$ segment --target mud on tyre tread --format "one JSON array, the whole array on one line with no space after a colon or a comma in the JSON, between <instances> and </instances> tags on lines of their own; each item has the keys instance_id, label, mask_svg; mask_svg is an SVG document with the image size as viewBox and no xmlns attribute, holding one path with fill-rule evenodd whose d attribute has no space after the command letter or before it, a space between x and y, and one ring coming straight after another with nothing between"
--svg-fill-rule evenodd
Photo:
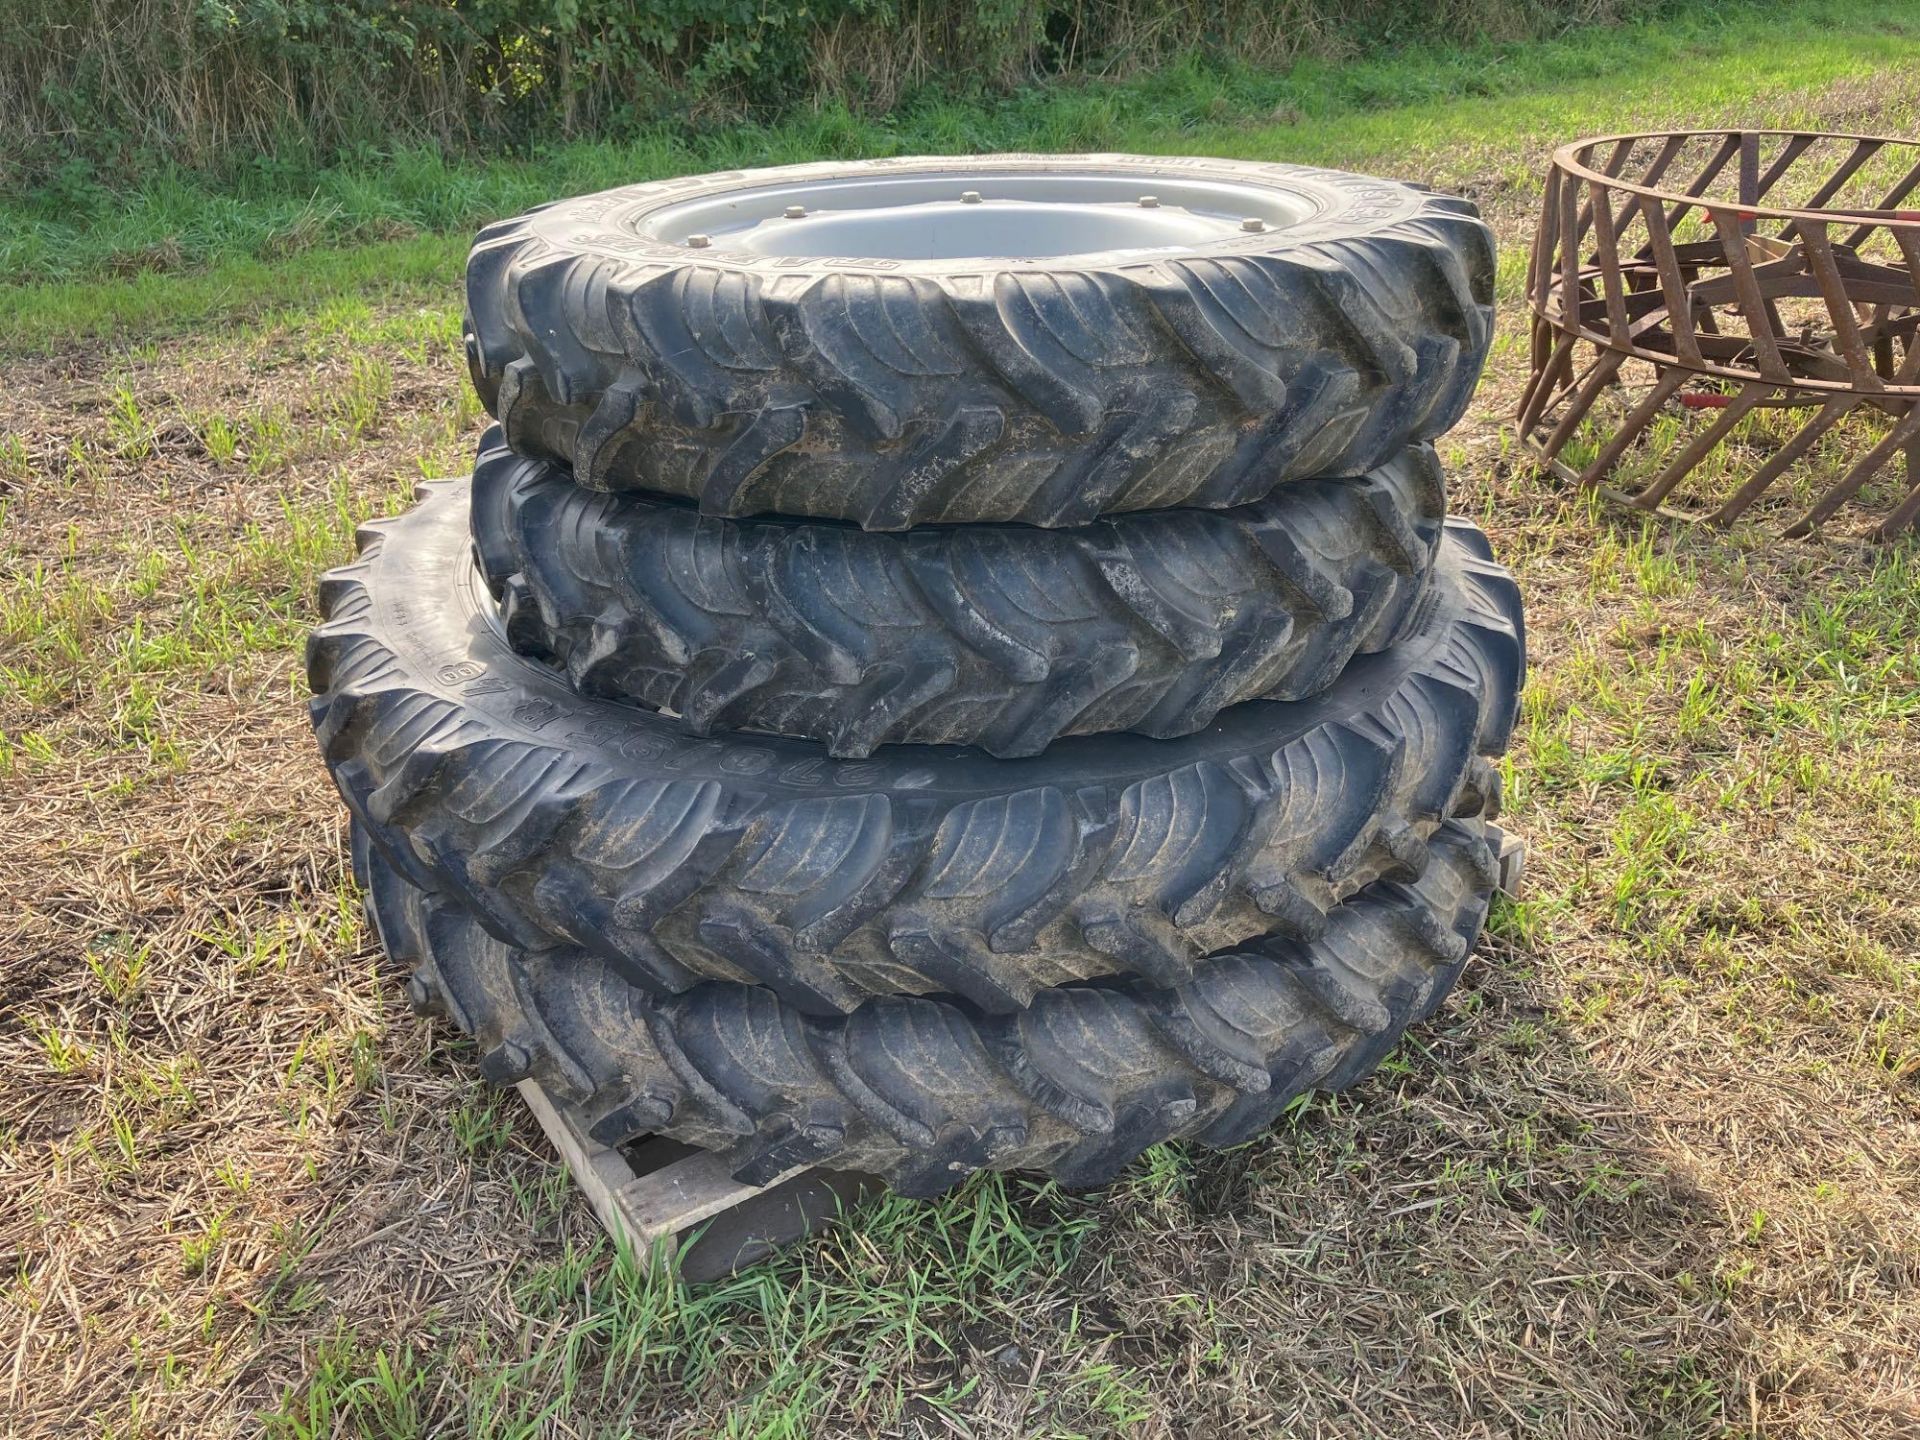
<instances>
[{"instance_id":1,"label":"mud on tyre tread","mask_svg":"<svg viewBox=\"0 0 1920 1440\"><path fill-rule=\"evenodd\" d=\"M496 630L466 541L467 482L446 482L406 517L367 527L362 558L322 581L323 623L308 646L314 730L343 796L378 848L413 882L460 900L499 938L533 950L568 942L599 955L640 988L675 994L709 977L764 985L810 1013L846 1012L876 993L947 993L991 1012L1020 1009L1046 986L1116 972L1177 986L1202 956L1265 933L1311 940L1334 904L1382 875L1418 873L1430 834L1450 816L1486 813L1496 801L1499 774L1484 757L1504 751L1525 666L1518 595L1475 528L1453 521L1417 624L1398 647L1353 661L1335 687L1310 701L1235 705L1200 734L1166 742L1129 735L1065 738L1034 759L996 760L956 747L895 746L870 761L832 761L818 745L757 736L698 741L642 710L577 697L556 673L512 653Z\"/></svg>"},{"instance_id":2,"label":"mud on tyre tread","mask_svg":"<svg viewBox=\"0 0 1920 1440\"><path fill-rule=\"evenodd\" d=\"M861 759L882 743L976 744L996 755L1035 755L1061 734L1129 730L1164 738L1198 731L1224 706L1257 697L1294 700L1326 689L1355 652L1381 651L1400 637L1432 568L1445 514L1444 481L1431 447L1413 447L1363 478L1300 481L1261 501L1223 511L1188 510L1120 517L1065 531L1016 526L929 527L898 537L827 524L703 517L686 505L582 490L557 466L512 455L494 429L482 444L474 471L472 521L476 552L517 650L559 662L580 692L674 713L692 734L739 728L821 741L832 755Z\"/></svg>"},{"instance_id":3,"label":"mud on tyre tread","mask_svg":"<svg viewBox=\"0 0 1920 1440\"><path fill-rule=\"evenodd\" d=\"M1407 1027L1438 1008L1476 942L1494 887L1494 862L1478 820L1442 826L1417 879L1377 882L1332 912L1324 933L1308 943L1269 938L1200 961L1181 985L1070 985L1043 992L1025 1012L995 1017L947 1000L875 997L849 1016L807 1017L759 987L710 982L668 999L634 989L600 958L571 948L527 953L492 937L463 907L406 882L355 828L356 868L364 872L370 911L387 950L413 971L408 985L418 1009L442 1011L481 1045L481 1071L497 1085L530 1077L584 1110L604 1144L659 1132L720 1153L739 1181L763 1185L797 1164L877 1172L907 1194L938 1194L977 1168L1045 1170L1066 1184L1102 1184L1148 1146L1178 1136L1227 1147L1257 1136L1305 1089L1341 1089L1371 1072Z\"/></svg>"},{"instance_id":4,"label":"mud on tyre tread","mask_svg":"<svg viewBox=\"0 0 1920 1440\"><path fill-rule=\"evenodd\" d=\"M1076 526L1115 511L1241 505L1296 477L1364 473L1459 420L1479 375L1491 336L1494 263L1492 237L1471 203L1392 182L1311 168L1205 158L992 156L811 165L660 181L560 202L482 230L467 262L466 350L475 386L517 452L568 463L585 486L685 495L716 516L770 513L847 520L871 530L970 520ZM1168 255L1135 251L1030 260L899 261L793 257L686 248L643 233L646 217L666 207L760 185L895 175L931 167L955 179L1051 166L1135 177L1145 190L1194 178L1283 189L1318 207L1313 219Z\"/></svg>"}]
</instances>

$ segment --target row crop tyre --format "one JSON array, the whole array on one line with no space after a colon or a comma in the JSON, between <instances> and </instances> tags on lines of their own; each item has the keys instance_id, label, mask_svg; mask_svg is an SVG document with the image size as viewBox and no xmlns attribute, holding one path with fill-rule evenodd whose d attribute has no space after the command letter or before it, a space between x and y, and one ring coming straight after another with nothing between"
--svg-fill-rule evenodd
<instances>
[{"instance_id":1,"label":"row crop tyre","mask_svg":"<svg viewBox=\"0 0 1920 1440\"><path fill-rule=\"evenodd\" d=\"M978 1168L1042 1170L1068 1185L1103 1184L1148 1146L1180 1136L1229 1147L1259 1135L1306 1089L1339 1090L1370 1073L1408 1025L1428 1017L1448 993L1478 937L1496 881L1484 824L1474 819L1442 826L1417 877L1376 882L1333 911L1323 932L1308 943L1268 938L1201 960L1181 984L1066 985L1042 992L1025 1011L992 1016L944 998L876 997L848 1016L808 1017L758 986L708 982L668 999L635 989L598 956L572 949L527 952L502 942L461 905L407 881L357 827L354 855L376 928L391 956L410 967L416 1006L445 1013L482 1046L481 1073L501 1086L531 1077L590 1116L594 1136L612 1146L644 1133L661 1133L719 1153L737 1180L759 1186L804 1163L879 1174L904 1194L936 1195Z\"/></svg>"},{"instance_id":2,"label":"row crop tyre","mask_svg":"<svg viewBox=\"0 0 1920 1440\"><path fill-rule=\"evenodd\" d=\"M529 951L572 945L599 956L636 987L672 995L710 978L761 985L808 1014L844 1013L877 994L943 993L997 1014L1027 1007L1045 987L1116 973L1179 986L1202 957L1269 933L1311 942L1337 903L1381 876L1418 874L1432 834L1449 819L1491 812L1525 667L1518 592L1473 526L1452 521L1410 633L1386 653L1356 658L1332 687L1308 701L1236 704L1195 735L1163 741L1131 735L1065 737L1038 757L1004 761L954 747L891 746L869 761L833 760L819 744L768 737L691 738L664 716L576 695L557 672L510 650L469 550L467 481L430 484L413 512L365 528L361 558L322 581L324 622L309 642L311 719L346 805L383 855L415 885L459 900L495 937Z\"/></svg>"},{"instance_id":3,"label":"row crop tyre","mask_svg":"<svg viewBox=\"0 0 1920 1440\"><path fill-rule=\"evenodd\" d=\"M1300 481L1243 507L1123 516L1068 530L999 525L927 527L899 536L811 522L706 518L684 504L582 490L556 465L511 454L494 429L480 447L473 478L472 526L476 553L516 649L560 663L579 692L676 714L688 732L755 731L820 741L834 757L863 758L883 743L975 744L997 756L1035 755L1062 735L1133 731L1166 739L1203 729L1221 708L1252 698L1301 699L1331 686L1353 654L1386 650L1412 619L1438 550L1446 505L1441 468L1430 446L1411 447L1364 477Z\"/></svg>"},{"instance_id":4,"label":"row crop tyre","mask_svg":"<svg viewBox=\"0 0 1920 1440\"><path fill-rule=\"evenodd\" d=\"M1208 158L1009 155L839 162L663 180L562 201L482 230L467 262L465 339L472 381L518 453L565 462L587 487L689 496L709 515L781 513L892 531L933 522L1011 521L1069 527L1118 511L1242 505L1295 478L1367 472L1460 419L1492 337L1492 237L1470 202L1400 183L1314 168Z\"/></svg>"}]
</instances>

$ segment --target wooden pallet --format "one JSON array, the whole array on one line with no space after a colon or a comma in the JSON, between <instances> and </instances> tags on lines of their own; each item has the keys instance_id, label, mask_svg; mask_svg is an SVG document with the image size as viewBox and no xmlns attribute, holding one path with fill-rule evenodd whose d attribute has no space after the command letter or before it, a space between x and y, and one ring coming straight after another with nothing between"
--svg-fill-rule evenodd
<instances>
[{"instance_id":1,"label":"wooden pallet","mask_svg":"<svg viewBox=\"0 0 1920 1440\"><path fill-rule=\"evenodd\" d=\"M671 1264L686 1280L701 1281L722 1277L824 1227L862 1199L884 1188L876 1177L805 1166L797 1167L760 1188L734 1182L717 1155L659 1136L648 1136L614 1150L592 1139L580 1115L529 1078L516 1086L609 1235L628 1243L643 1264Z\"/></svg>"},{"instance_id":2,"label":"wooden pallet","mask_svg":"<svg viewBox=\"0 0 1920 1440\"><path fill-rule=\"evenodd\" d=\"M734 1181L717 1155L656 1135L613 1149L590 1138L582 1116L528 1079L517 1087L608 1234L627 1243L644 1264L672 1264L685 1279L698 1282L721 1278L827 1226L885 1186L875 1176L799 1166L760 1188ZM1517 896L1527 849L1520 838L1493 826L1500 890Z\"/></svg>"}]
</instances>

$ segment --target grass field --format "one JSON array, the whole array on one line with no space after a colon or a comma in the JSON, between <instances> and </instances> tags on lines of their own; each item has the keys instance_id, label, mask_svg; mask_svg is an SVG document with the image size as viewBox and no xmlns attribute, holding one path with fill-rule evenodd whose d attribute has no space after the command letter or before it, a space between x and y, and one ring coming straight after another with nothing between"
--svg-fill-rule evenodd
<instances>
[{"instance_id":1,"label":"grass field","mask_svg":"<svg viewBox=\"0 0 1920 1440\"><path fill-rule=\"evenodd\" d=\"M1333 163L1431 181L1477 198L1503 242L1502 338L1467 423L1446 444L1459 509L1481 521L1525 585L1534 672L1509 786L1511 822L1534 846L1527 899L1505 906L1456 998L1364 1086L1299 1108L1270 1138L1225 1154L1165 1146L1101 1193L984 1176L939 1203L882 1202L853 1226L716 1287L682 1290L612 1256L518 1104L482 1088L455 1033L415 1019L364 926L344 860L343 815L307 732L300 655L319 571L345 558L358 519L403 508L415 480L462 470L482 420L459 363L458 230L550 182L530 166L357 175L358 195L287 239L282 195L176 194L177 240L152 192L92 202L125 221L84 236L39 201L0 202L16 282L0 302L0 1142L0 1432L10 1436L1211 1435L1902 1438L1920 1428L1920 547L1695 532L1591 507L1518 464L1502 426L1525 372L1517 288L1547 150L1569 136L1684 121L1920 132L1920 14L1892 0L1815 0L1577 38L1524 59L1467 51L1279 82L1195 78L1026 100L906 139L1212 152ZM845 127L757 137L734 154L573 151L552 162L556 191L656 169L895 147L903 137ZM368 220L408 187L424 199L384 231Z\"/></svg>"}]
</instances>

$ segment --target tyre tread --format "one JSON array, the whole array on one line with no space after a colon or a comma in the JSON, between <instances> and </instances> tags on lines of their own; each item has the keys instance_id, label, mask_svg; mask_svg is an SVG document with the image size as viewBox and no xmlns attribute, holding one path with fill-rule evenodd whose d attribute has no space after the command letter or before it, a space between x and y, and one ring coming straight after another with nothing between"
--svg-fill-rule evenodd
<instances>
[{"instance_id":1,"label":"tyre tread","mask_svg":"<svg viewBox=\"0 0 1920 1440\"><path fill-rule=\"evenodd\" d=\"M1494 264L1491 233L1468 202L1427 193L1411 216L1313 240L1277 239L1271 252L991 267L982 274L864 274L820 264L767 274L696 256L619 259L579 251L522 217L483 230L467 266L467 352L476 388L516 452L568 463L586 486L682 494L717 516L787 513L891 530L932 523L997 520L1070 527L1116 511L1245 504L1296 478L1371 471L1409 443L1433 439L1458 419L1491 344Z\"/></svg>"},{"instance_id":2,"label":"tyre tread","mask_svg":"<svg viewBox=\"0 0 1920 1440\"><path fill-rule=\"evenodd\" d=\"M899 538L820 525L704 518L681 506L582 490L554 465L513 455L493 430L476 458L472 520L475 549L517 649L563 666L577 691L675 714L692 734L745 729L818 740L835 756L862 758L884 743L975 744L1001 757L1037 754L1060 735L1131 730L1164 739L1203 729L1221 708L1253 698L1302 699L1328 688L1355 654L1384 650L1403 635L1431 573L1444 528L1444 481L1432 449L1417 446L1362 478L1304 481L1246 507L1121 517L1070 530L944 527Z\"/></svg>"},{"instance_id":3,"label":"tyre tread","mask_svg":"<svg viewBox=\"0 0 1920 1440\"><path fill-rule=\"evenodd\" d=\"M1493 857L1480 821L1451 821L1436 833L1428 867L1409 881L1378 881L1332 913L1325 933L1309 943L1268 938L1204 960L1176 987L1147 982L1055 988L1018 1016L985 1015L953 1000L878 996L846 1016L807 1017L761 987L710 981L674 998L634 990L597 956L566 948L527 952L502 943L458 903L404 881L356 826L356 862L371 874L368 907L388 952L412 969L410 987L477 1041L484 1077L505 1085L529 1074L592 1117L594 1135L610 1145L655 1132L721 1152L736 1180L759 1185L800 1162L879 1173L908 1194L937 1194L979 1168L1044 1170L1066 1184L1102 1184L1150 1144L1186 1135L1219 1147L1253 1138L1307 1088L1343 1089L1370 1073L1409 1025L1430 1017L1453 985L1478 938L1495 885Z\"/></svg>"}]
</instances>

